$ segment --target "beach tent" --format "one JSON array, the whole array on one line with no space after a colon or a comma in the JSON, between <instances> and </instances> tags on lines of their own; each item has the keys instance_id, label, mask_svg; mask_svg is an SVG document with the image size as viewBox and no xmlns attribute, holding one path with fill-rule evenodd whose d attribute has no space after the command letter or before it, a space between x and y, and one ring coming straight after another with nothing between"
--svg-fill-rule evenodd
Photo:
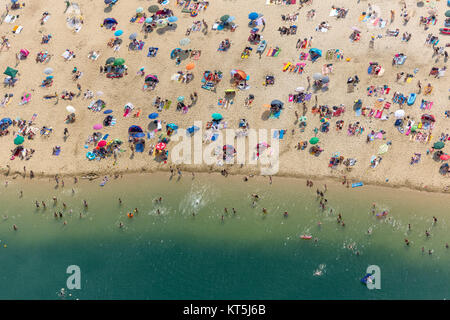
<instances>
[{"instance_id":1,"label":"beach tent","mask_svg":"<svg viewBox=\"0 0 450 320\"><path fill-rule=\"evenodd\" d=\"M18 72L19 71L10 67L7 67L5 71L4 70L4 74L10 76L11 78L15 78L15 77Z\"/></svg>"}]
</instances>

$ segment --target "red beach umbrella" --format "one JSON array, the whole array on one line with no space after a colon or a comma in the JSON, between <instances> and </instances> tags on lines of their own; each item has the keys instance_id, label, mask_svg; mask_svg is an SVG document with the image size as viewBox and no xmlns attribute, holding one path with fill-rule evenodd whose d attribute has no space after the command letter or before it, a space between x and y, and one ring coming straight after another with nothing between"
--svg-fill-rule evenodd
<instances>
[{"instance_id":1,"label":"red beach umbrella","mask_svg":"<svg viewBox=\"0 0 450 320\"><path fill-rule=\"evenodd\" d=\"M157 144L156 144L155 148L160 151L165 149L166 148L166 144L162 142L161 142Z\"/></svg>"},{"instance_id":2,"label":"red beach umbrella","mask_svg":"<svg viewBox=\"0 0 450 320\"><path fill-rule=\"evenodd\" d=\"M98 143L98 147L103 147L107 145L105 144L107 144L105 140L102 140Z\"/></svg>"}]
</instances>

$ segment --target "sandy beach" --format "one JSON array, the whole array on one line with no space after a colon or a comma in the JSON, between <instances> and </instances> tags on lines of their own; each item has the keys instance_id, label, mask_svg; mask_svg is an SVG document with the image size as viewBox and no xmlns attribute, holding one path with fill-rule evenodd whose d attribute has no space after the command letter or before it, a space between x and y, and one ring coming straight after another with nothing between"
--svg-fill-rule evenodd
<instances>
[{"instance_id":1,"label":"sandy beach","mask_svg":"<svg viewBox=\"0 0 450 320\"><path fill-rule=\"evenodd\" d=\"M238 128L239 119L245 118L252 129L285 129L286 133L280 144L280 176L346 179L351 181L445 192L450 185L449 176L440 174L439 169L444 161L433 161L433 144L450 132L450 119L444 113L448 108L448 73L438 78L429 74L432 66L441 70L448 64L442 54L434 55L433 47L425 44L428 34L439 36L438 48L450 42L448 35L438 34L446 18L444 14L448 9L446 1L429 1L419 8L416 1L406 1L406 9L410 18L406 26L401 16L402 4L396 1L378 0L370 1L373 10L387 22L383 28L360 20L361 12L369 12L369 1L314 1L308 6L266 4L266 0L248 1L210 0L208 6L195 17L183 12L175 0L159 8L169 8L178 19L171 27L158 28L145 35L139 22L130 22L138 7L142 7L147 17L153 15L146 9L158 2L141 0L119 1L109 8L101 1L76 0L83 22L78 33L67 26L72 8L66 11L65 1L24 1L25 6L15 10L9 9L9 15L20 15L12 24L5 21L0 25L0 35L9 39L10 48L3 47L0 53L1 68L10 67L19 71L17 84L2 89L2 96L12 93L11 102L0 108L1 118L30 120L36 113L32 126L40 129L44 126L54 129L49 137L36 134L33 139L26 139L22 146L36 150L29 160L11 159L11 150L15 148L13 141L20 128L12 125L8 127L9 134L0 137L0 165L3 173L13 176L33 171L36 176L81 176L91 173L102 175L118 173L148 171L167 171L172 162L158 163L148 152L149 145L158 143L157 138L147 139L144 153L132 152L128 143L128 127L137 125L146 130L150 121L148 115L159 110L152 103L156 96L173 101L170 109L158 112L164 132L166 123L176 123L182 131L201 120L204 126L214 112L222 114L228 128ZM113 156L89 162L85 153L96 147L92 144L84 147L94 125L102 122L106 114L89 110L89 103L98 99L104 100L118 122L99 131L104 135L124 141L116 162ZM433 130L417 129L433 136L426 142L415 141L412 135L401 134L394 125L396 118L393 113L401 108L392 99L395 91L403 94L418 93L414 105L403 104L405 133L408 120L414 120L417 126L424 114L434 115ZM218 106L218 100L230 86L230 72L234 69L244 70L249 77L249 90L237 90L233 104L227 108ZM251 29L248 25L250 12L262 13L266 24L259 33L268 44L260 60L255 46L248 41ZM251 165L184 165L178 166L184 171L219 171L225 169L231 174L259 174L258 166ZM318 106L345 106L345 112L338 116L331 116L329 131L315 133L313 129L322 127L321 116L310 112L317 102ZM119 79L110 79L98 70L109 57L124 58L128 73ZM361 99L363 108L374 109L379 97L392 104L382 112L388 119L357 115L353 107L356 100ZM297 115L303 116L303 104L289 102L289 97L300 86L313 93L310 101L306 102L306 128L301 132ZM332 64L327 91L314 92L307 79L322 71L326 64ZM118 52L106 45L115 33L101 26L105 18L117 19L116 30L123 30L123 42ZM204 70L222 70L223 78L214 92L202 89L201 81ZM179 47L183 49L202 50L199 60L187 59L178 64L170 58L172 50ZM300 141L309 141L313 136L318 136L323 151L317 158L305 150L295 148ZM285 104L279 119L267 119L265 105L275 99L281 100ZM195 63L193 80L187 84L171 80L172 74L186 70L186 64ZM337 152L344 157L358 160L349 171L341 164L332 169L328 166L330 158ZM177 96L189 97L195 91L199 100L185 113L176 110ZM217 31L210 28L224 15L233 16L237 29ZM153 91L143 91L144 78L137 74L141 66L147 74L157 75L159 82ZM322 49L322 56L314 62L309 60L301 61L298 56L312 48ZM438 22L425 31L419 17L427 17L434 6ZM304 73L283 72L283 64L305 62ZM143 50L128 50L129 36L137 32L137 39L145 42ZM53 85L48 88L40 87L45 68L53 68ZM186 31L194 22L204 20L208 26L207 32L193 31L186 37ZM378 156L380 146L388 142L389 148L375 168L370 167L371 157ZM391 89L388 94L368 96L368 87L386 85ZM382 76L368 75L369 62L378 62L385 70ZM349 10L344 19L329 15L333 5ZM362 134L349 135L346 128L357 121L364 129ZM68 104L76 109L76 122L65 124ZM297 25L296 35L280 35L278 27ZM343 52L343 59L325 59L328 49L338 49ZM36 63L36 54L45 50L53 57L46 63ZM394 54L402 53L408 57L403 65L391 65ZM126 103L134 104L133 114L141 109L139 117L123 115ZM312 37L311 47L296 49L297 40ZM356 75L361 80L349 93L347 79ZM224 39L229 39L232 47L226 52L216 50ZM384 131L383 138L365 142L372 129L376 133ZM296 22L284 22L280 16L299 12ZM60 98L63 90L74 91L75 97L71 101ZM402 72L413 75L411 82L396 79L396 75ZM269 47L282 48L277 57L266 56ZM275 76L275 85L262 86L266 75ZM331 28L326 32L316 31L316 27L325 20ZM254 47L248 59L240 59L245 46ZM23 48L30 52L25 60L17 60L16 55ZM159 48L156 57L146 57L149 46ZM360 31L360 40L352 42L349 37L356 28ZM61 56L67 48L76 56L67 61ZM420 109L422 99L433 102L431 109ZM31 99L27 104L19 105L22 95L31 93ZM76 67L83 75L74 82L72 70ZM250 93L255 97L250 107L243 106ZM90 99L82 99L87 88L96 95ZM388 30L400 29L397 37L385 35ZM100 53L96 61L87 57L92 50ZM421 154L419 163L410 164L413 154ZM41 44L42 35L52 34L49 43ZM39 24L44 11L51 15L44 24ZM404 31L412 34L410 41L401 41ZM430 95L424 95L428 82L434 87ZM343 130L336 130L336 123L339 119L344 121ZM59 156L52 155L54 146L61 146ZM11 32L16 25L24 27L19 34ZM189 45L179 46L182 38L189 38ZM59 99L43 99L56 92ZM306 15L313 8L316 15L310 19ZM390 24L391 10L395 10L395 20ZM169 152L176 142L168 142ZM64 139L64 128L68 129L68 137ZM447 141L442 153L450 149ZM2 6L3 20L7 13ZM372 48L370 42L373 35L375 39ZM418 81L423 85L419 94Z\"/></svg>"}]
</instances>

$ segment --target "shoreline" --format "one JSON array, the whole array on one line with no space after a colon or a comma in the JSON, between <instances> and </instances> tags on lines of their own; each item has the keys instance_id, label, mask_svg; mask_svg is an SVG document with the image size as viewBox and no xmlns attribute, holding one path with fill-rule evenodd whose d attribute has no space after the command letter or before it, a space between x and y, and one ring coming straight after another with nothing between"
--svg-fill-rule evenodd
<instances>
[{"instance_id":1,"label":"shoreline","mask_svg":"<svg viewBox=\"0 0 450 320\"><path fill-rule=\"evenodd\" d=\"M141 170L126 168L128 169L111 170L113 171L96 170L73 172L61 174L62 173L34 173L34 179L38 180L42 179L53 179L56 175L60 178L72 178L76 177L80 179L92 181L110 175L110 176L140 174L147 174L164 173L169 172L169 168L141 168ZM403 189L424 192L428 192L440 194L450 194L450 190L444 191L443 188L423 186L423 187L413 184L387 183L380 182L373 179L356 179L346 178L350 183L363 182L364 185L395 189ZM299 180L306 179L323 182L330 181L336 183L342 183L342 177L330 175L309 175L298 172L288 172L280 170L280 172L271 177L276 177ZM256 174L257 170L245 170L233 168L229 171L230 168L220 167L228 170L228 175L240 177L250 176L257 177L267 177L264 175ZM179 168L184 172L203 174L221 174L218 168L211 169L201 168L197 168L182 166L174 166ZM15 171L9 173L3 169L0 171L5 178L10 177L14 180L18 177L29 178L29 172L24 176L23 172ZM352 189L350 186L348 189Z\"/></svg>"}]
</instances>

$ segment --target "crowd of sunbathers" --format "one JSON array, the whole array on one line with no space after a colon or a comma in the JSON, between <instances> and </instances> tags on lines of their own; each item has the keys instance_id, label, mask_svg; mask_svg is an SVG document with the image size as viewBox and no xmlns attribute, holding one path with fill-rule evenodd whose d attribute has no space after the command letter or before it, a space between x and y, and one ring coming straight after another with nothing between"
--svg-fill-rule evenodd
<instances>
[{"instance_id":1,"label":"crowd of sunbathers","mask_svg":"<svg viewBox=\"0 0 450 320\"><path fill-rule=\"evenodd\" d=\"M279 27L278 30L280 33L280 35L295 35L297 31L297 26L293 25L289 27L290 28L283 26L284 27Z\"/></svg>"}]
</instances>

